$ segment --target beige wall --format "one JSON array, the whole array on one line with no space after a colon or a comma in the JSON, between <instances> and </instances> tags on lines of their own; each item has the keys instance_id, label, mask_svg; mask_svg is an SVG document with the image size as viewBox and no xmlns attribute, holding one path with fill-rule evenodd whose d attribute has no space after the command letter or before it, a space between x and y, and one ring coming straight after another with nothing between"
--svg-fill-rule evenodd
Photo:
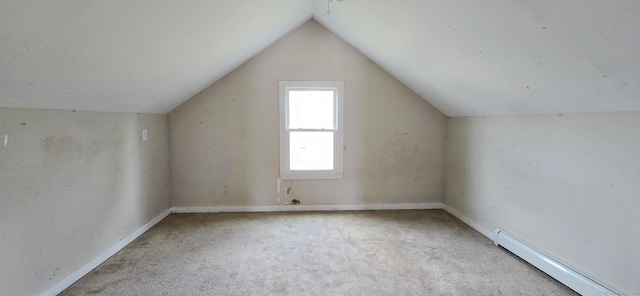
<instances>
[{"instance_id":1,"label":"beige wall","mask_svg":"<svg viewBox=\"0 0 640 296\"><path fill-rule=\"evenodd\" d=\"M604 113L583 115L450 118L448 126L446 184L445 203L488 230L502 228L565 263L613 288L628 293L640 293L640 234L638 227L640 220L640 113Z\"/></svg>"},{"instance_id":2,"label":"beige wall","mask_svg":"<svg viewBox=\"0 0 640 296\"><path fill-rule=\"evenodd\" d=\"M281 204L294 198L300 199L303 204L361 204L442 202L444 186L444 149L446 126L446 117L424 100L316 22L310 21L170 113L170 160L172 175L172 206L276 205L278 195L276 182L279 172L278 80L341 80L345 82L345 127L344 180L282 181Z\"/></svg>"},{"instance_id":3,"label":"beige wall","mask_svg":"<svg viewBox=\"0 0 640 296\"><path fill-rule=\"evenodd\" d=\"M169 208L167 115L151 115L0 108L0 295L33 295L41 293L165 210ZM141 141L140 135L143 128L148 130L148 141ZM8 141L4 146L5 133Z\"/></svg>"}]
</instances>

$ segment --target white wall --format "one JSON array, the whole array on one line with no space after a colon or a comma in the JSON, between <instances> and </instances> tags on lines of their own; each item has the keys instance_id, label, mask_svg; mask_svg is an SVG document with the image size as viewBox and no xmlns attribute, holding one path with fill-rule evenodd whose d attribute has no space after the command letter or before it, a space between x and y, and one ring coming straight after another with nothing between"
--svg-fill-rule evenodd
<instances>
[{"instance_id":1,"label":"white wall","mask_svg":"<svg viewBox=\"0 0 640 296\"><path fill-rule=\"evenodd\" d=\"M313 20L305 24L266 50L170 113L170 160L172 176L172 206L276 205L278 196L276 182L279 173L278 80L341 80L345 82L345 127L344 180L283 181L280 205L296 197L304 204L361 204L442 202L444 187L444 166L446 117L440 112L347 44Z\"/></svg>"},{"instance_id":2,"label":"white wall","mask_svg":"<svg viewBox=\"0 0 640 296\"><path fill-rule=\"evenodd\" d=\"M169 208L167 115L151 115L0 108L0 295L33 295L41 293L165 210ZM148 130L148 141L142 142L139 135L143 129Z\"/></svg>"},{"instance_id":3,"label":"white wall","mask_svg":"<svg viewBox=\"0 0 640 296\"><path fill-rule=\"evenodd\" d=\"M445 203L489 230L502 228L565 263L612 288L628 293L640 293L640 232L638 228L640 222L640 113L605 113L599 114L539 116L451 118L448 124L447 157Z\"/></svg>"}]
</instances>

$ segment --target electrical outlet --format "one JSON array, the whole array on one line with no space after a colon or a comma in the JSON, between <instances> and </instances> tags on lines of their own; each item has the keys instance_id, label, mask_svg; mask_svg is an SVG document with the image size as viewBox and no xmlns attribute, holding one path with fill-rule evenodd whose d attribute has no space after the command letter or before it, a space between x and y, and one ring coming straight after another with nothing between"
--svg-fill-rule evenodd
<instances>
[{"instance_id":1,"label":"electrical outlet","mask_svg":"<svg viewBox=\"0 0 640 296\"><path fill-rule=\"evenodd\" d=\"M147 141L147 130L143 130L142 133L142 139L143 141Z\"/></svg>"}]
</instances>

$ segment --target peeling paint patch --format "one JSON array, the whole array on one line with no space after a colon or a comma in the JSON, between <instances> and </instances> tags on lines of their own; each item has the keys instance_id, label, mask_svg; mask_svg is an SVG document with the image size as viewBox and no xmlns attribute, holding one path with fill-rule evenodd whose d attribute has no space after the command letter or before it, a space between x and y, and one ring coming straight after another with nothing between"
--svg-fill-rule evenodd
<instances>
[{"instance_id":1,"label":"peeling paint patch","mask_svg":"<svg viewBox=\"0 0 640 296\"><path fill-rule=\"evenodd\" d=\"M280 189L281 184L281 180L278 176L277 179L277 190L278 194L279 194L281 190Z\"/></svg>"},{"instance_id":2,"label":"peeling paint patch","mask_svg":"<svg viewBox=\"0 0 640 296\"><path fill-rule=\"evenodd\" d=\"M280 203L281 181L281 180L278 176L276 180L277 182L277 202Z\"/></svg>"}]
</instances>

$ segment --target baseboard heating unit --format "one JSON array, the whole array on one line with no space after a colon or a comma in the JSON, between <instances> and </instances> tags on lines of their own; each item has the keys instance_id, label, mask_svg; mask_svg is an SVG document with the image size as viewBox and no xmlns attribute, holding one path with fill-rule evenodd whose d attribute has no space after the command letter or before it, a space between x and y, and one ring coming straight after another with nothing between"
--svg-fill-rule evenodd
<instances>
[{"instance_id":1,"label":"baseboard heating unit","mask_svg":"<svg viewBox=\"0 0 640 296\"><path fill-rule=\"evenodd\" d=\"M494 242L496 246L501 246L507 250L518 256L554 278L568 287L584 296L599 295L618 295L618 294L590 279L570 268L540 252L533 248L506 232L497 228L494 232Z\"/></svg>"}]
</instances>

